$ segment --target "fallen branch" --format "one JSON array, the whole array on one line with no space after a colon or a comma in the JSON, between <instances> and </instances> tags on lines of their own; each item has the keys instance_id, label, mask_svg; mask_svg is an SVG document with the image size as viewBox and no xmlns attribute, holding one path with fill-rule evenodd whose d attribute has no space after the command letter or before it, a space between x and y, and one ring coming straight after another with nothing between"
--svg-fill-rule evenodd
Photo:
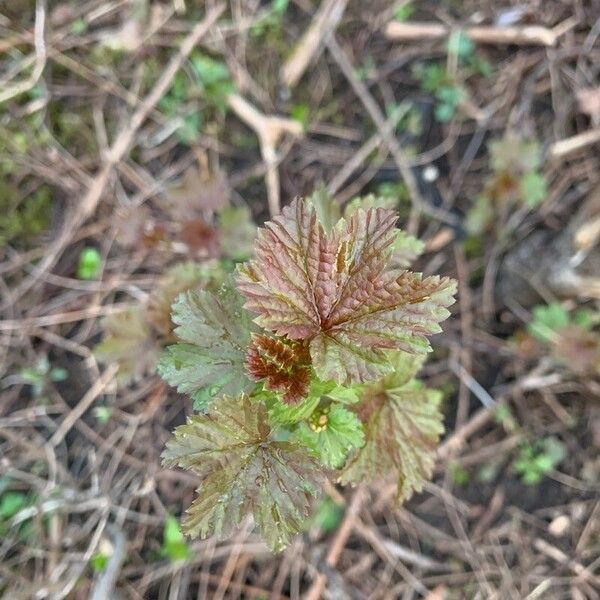
<instances>
[{"instance_id":1,"label":"fallen branch","mask_svg":"<svg viewBox=\"0 0 600 600\"><path fill-rule=\"evenodd\" d=\"M556 142L551 145L549 149L549 156L553 158L559 158L573 153L586 147L596 143L600 143L600 128L596 128Z\"/></svg>"},{"instance_id":2,"label":"fallen branch","mask_svg":"<svg viewBox=\"0 0 600 600\"><path fill-rule=\"evenodd\" d=\"M231 94L228 99L228 104L238 117L248 125L258 136L262 155L266 169L265 177L270 215L276 216L280 211L280 191L279 174L277 168L278 159L277 147L282 136L287 133L296 136L302 135L303 131L301 124L293 120L276 116L267 116L261 113L241 96L237 94Z\"/></svg>"},{"instance_id":3,"label":"fallen branch","mask_svg":"<svg viewBox=\"0 0 600 600\"><path fill-rule=\"evenodd\" d=\"M475 43L493 45L516 45L525 46L529 45L554 46L562 30L555 30L540 26L471 26L463 29L464 33ZM387 24L384 35L389 39L395 41L418 41L426 39L442 39L448 37L453 29L441 23L433 22L416 22L410 23L394 21Z\"/></svg>"},{"instance_id":4,"label":"fallen branch","mask_svg":"<svg viewBox=\"0 0 600 600\"><path fill-rule=\"evenodd\" d=\"M287 88L293 88L303 75L310 62L322 48L323 41L326 35L334 31L343 16L348 0L324 0L313 18L309 27L303 35L289 58L285 62L280 71L280 78L283 85Z\"/></svg>"}]
</instances>

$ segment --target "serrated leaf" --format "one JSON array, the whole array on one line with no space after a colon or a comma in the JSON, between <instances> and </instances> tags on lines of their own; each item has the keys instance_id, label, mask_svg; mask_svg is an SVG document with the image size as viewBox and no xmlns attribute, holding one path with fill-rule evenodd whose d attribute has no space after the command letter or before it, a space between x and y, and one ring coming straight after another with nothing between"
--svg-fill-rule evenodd
<instances>
[{"instance_id":1,"label":"serrated leaf","mask_svg":"<svg viewBox=\"0 0 600 600\"><path fill-rule=\"evenodd\" d=\"M396 235L396 239L393 244L391 256L389 262L389 267L394 268L407 268L422 254L425 247L425 243L413 236L402 230L397 230ZM370 194L371 195L353 198L346 206L344 212L344 217L348 218L357 211L361 209L366 210L380 208L394 210L398 204L398 198L394 196L385 196Z\"/></svg>"},{"instance_id":2,"label":"serrated leaf","mask_svg":"<svg viewBox=\"0 0 600 600\"><path fill-rule=\"evenodd\" d=\"M366 210L380 208L392 210L397 207L398 201L396 197L389 195L383 195L367 194L369 195L356 197L352 198L345 207L344 212L344 217L349 218L350 217L359 210Z\"/></svg>"},{"instance_id":3,"label":"serrated leaf","mask_svg":"<svg viewBox=\"0 0 600 600\"><path fill-rule=\"evenodd\" d=\"M288 404L296 404L307 395L311 379L310 362L310 357L307 344L301 341L291 340L284 338L275 338L262 334L252 334L252 340L246 354L246 369L251 378L255 380L265 379L265 389L282 394L283 401Z\"/></svg>"},{"instance_id":4,"label":"serrated leaf","mask_svg":"<svg viewBox=\"0 0 600 600\"><path fill-rule=\"evenodd\" d=\"M329 236L318 222L316 211L310 203L297 199L259 232L256 245L256 259L240 267L238 285L247 300L245 307L258 314L256 323L280 336L308 341L314 370L319 378L343 384L372 380L391 370L384 349L398 349L413 353L426 353L430 347L426 336L441 331L438 323L450 315L446 307L452 304L455 282L447 278L431 277L423 279L420 274L386 270L396 237L395 212L383 209L358 210L347 220L340 220Z\"/></svg>"},{"instance_id":5,"label":"serrated leaf","mask_svg":"<svg viewBox=\"0 0 600 600\"><path fill-rule=\"evenodd\" d=\"M104 339L93 348L93 355L101 362L114 362L118 364L117 381L120 385L125 385L131 381L139 380L146 374L154 372L160 353L161 348L141 307L133 306L121 313L116 313L105 318L102 323L105 334Z\"/></svg>"},{"instance_id":6,"label":"serrated leaf","mask_svg":"<svg viewBox=\"0 0 600 600\"><path fill-rule=\"evenodd\" d=\"M177 428L163 455L163 461L166 466L178 466L192 471L201 478L196 497L183 524L183 531L192 536L225 535L238 525L246 514L251 513L264 538L272 549L281 550L301 527L309 512L311 495L315 495L321 483L321 476L317 463L305 449L293 443L272 440L265 405L242 395L235 398L225 397L217 404L210 407L207 414L192 415L186 424Z\"/></svg>"},{"instance_id":7,"label":"serrated leaf","mask_svg":"<svg viewBox=\"0 0 600 600\"><path fill-rule=\"evenodd\" d=\"M397 479L397 498L398 503L410 497L414 491L420 491L425 480L431 476L434 464L436 446L443 430L442 415L439 408L442 393L424 387L420 382L413 380L399 387L386 388L384 384L375 384L367 392L358 412L365 423L365 445L351 458L339 477L339 481L344 484L375 480L392 473Z\"/></svg>"},{"instance_id":8,"label":"serrated leaf","mask_svg":"<svg viewBox=\"0 0 600 600\"><path fill-rule=\"evenodd\" d=\"M335 403L324 407L317 408L306 422L301 423L294 433L294 438L312 450L322 464L332 468L340 468L344 463L350 451L361 447L364 443L364 436L362 423L356 414Z\"/></svg>"},{"instance_id":9,"label":"serrated leaf","mask_svg":"<svg viewBox=\"0 0 600 600\"><path fill-rule=\"evenodd\" d=\"M242 392L249 392L254 386L245 372L245 355L252 331L256 331L250 316L242 307L243 300L228 281L216 294L206 290L182 294L173 307L173 320L177 325L175 333L182 342L167 348L159 363L158 370L160 375L180 392L192 394L195 408L201 409L214 397L223 394L236 395Z\"/></svg>"},{"instance_id":10,"label":"serrated leaf","mask_svg":"<svg viewBox=\"0 0 600 600\"><path fill-rule=\"evenodd\" d=\"M171 318L171 307L180 293L202 287L212 280L222 281L224 276L217 266L211 267L192 262L185 262L170 268L158 288L152 291L148 303L148 319L160 333L167 336L171 334L173 326Z\"/></svg>"}]
</instances>

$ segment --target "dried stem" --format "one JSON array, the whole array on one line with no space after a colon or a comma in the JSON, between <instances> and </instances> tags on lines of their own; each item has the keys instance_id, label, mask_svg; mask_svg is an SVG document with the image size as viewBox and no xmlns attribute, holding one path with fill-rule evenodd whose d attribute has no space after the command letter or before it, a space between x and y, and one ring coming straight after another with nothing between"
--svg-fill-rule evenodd
<instances>
[{"instance_id":1,"label":"dried stem","mask_svg":"<svg viewBox=\"0 0 600 600\"><path fill-rule=\"evenodd\" d=\"M497 45L516 45L525 46L529 45L554 46L561 32L541 26L512 26L508 27L490 26L472 26L464 28L464 33L473 41L480 44ZM387 24L385 34L388 39L395 41L419 41L425 39L442 39L448 37L453 29L439 22L417 22L409 23L394 21Z\"/></svg>"},{"instance_id":2,"label":"dried stem","mask_svg":"<svg viewBox=\"0 0 600 600\"><path fill-rule=\"evenodd\" d=\"M297 137L302 135L303 130L301 124L296 121L276 116L267 116L261 113L251 104L238 94L231 94L228 99L228 104L238 117L248 125L258 136L262 155L266 170L265 177L270 214L275 217L280 211L280 191L279 174L277 168L278 159L277 147L282 136L287 133Z\"/></svg>"}]
</instances>

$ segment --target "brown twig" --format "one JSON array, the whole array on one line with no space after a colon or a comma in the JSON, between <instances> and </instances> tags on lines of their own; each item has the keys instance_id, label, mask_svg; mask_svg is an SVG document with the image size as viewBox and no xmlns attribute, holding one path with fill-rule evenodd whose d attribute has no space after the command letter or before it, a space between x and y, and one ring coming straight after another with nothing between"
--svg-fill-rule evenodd
<instances>
[{"instance_id":1,"label":"brown twig","mask_svg":"<svg viewBox=\"0 0 600 600\"><path fill-rule=\"evenodd\" d=\"M540 26L468 26L463 31L475 43L494 45L516 45L525 46L530 45L555 46L560 32ZM384 35L389 39L395 41L419 41L425 39L442 39L448 37L453 29L439 22L413 22L411 23L394 21L387 24Z\"/></svg>"},{"instance_id":2,"label":"brown twig","mask_svg":"<svg viewBox=\"0 0 600 600\"><path fill-rule=\"evenodd\" d=\"M552 158L560 158L567 156L596 143L600 143L600 128L595 128L565 139L553 143L549 149L549 156Z\"/></svg>"},{"instance_id":3,"label":"brown twig","mask_svg":"<svg viewBox=\"0 0 600 600\"><path fill-rule=\"evenodd\" d=\"M352 531L363 504L367 497L367 491L366 486L362 485L357 488L351 501L348 506L344 519L331 544L324 563L331 568L335 567ZM305 597L305 600L319 600L324 592L327 581L327 576L323 573L318 573Z\"/></svg>"},{"instance_id":4,"label":"brown twig","mask_svg":"<svg viewBox=\"0 0 600 600\"><path fill-rule=\"evenodd\" d=\"M113 379L118 369L118 365L112 364L106 369L102 375L87 392L71 412L67 415L51 438L49 444L54 447L61 443L67 433L86 411L94 401L103 391Z\"/></svg>"},{"instance_id":5,"label":"brown twig","mask_svg":"<svg viewBox=\"0 0 600 600\"><path fill-rule=\"evenodd\" d=\"M283 135L287 133L296 136L302 135L303 130L301 124L296 121L276 116L267 116L261 113L251 104L238 94L231 94L228 99L228 104L238 117L248 125L258 136L262 155L266 169L265 177L270 215L275 217L280 211L280 185L277 167L278 160L277 147Z\"/></svg>"},{"instance_id":6,"label":"brown twig","mask_svg":"<svg viewBox=\"0 0 600 600\"><path fill-rule=\"evenodd\" d=\"M303 35L290 56L283 65L280 72L280 78L283 85L288 88L294 87L303 75L310 62L316 58L317 53L321 50L324 37L334 31L343 16L348 0L325 0L320 6L313 18L310 25Z\"/></svg>"}]
</instances>

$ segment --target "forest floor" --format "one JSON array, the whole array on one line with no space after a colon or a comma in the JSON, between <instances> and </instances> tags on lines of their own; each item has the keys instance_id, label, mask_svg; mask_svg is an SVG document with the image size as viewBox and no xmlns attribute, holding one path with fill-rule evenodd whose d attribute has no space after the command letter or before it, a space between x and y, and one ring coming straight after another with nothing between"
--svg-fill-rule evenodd
<instances>
[{"instance_id":1,"label":"forest floor","mask_svg":"<svg viewBox=\"0 0 600 600\"><path fill-rule=\"evenodd\" d=\"M600 8L596 0L465 1L217 0L14 0L0 5L0 597L10 600L53 599L411 599L600 599L600 337ZM444 392L445 429L432 482L399 508L395 503L393 483L345 489L332 484L304 532L282 554L272 555L248 522L228 539L184 540L175 523L194 496L194 476L161 467L160 455L173 429L192 411L189 399L172 391L154 372L159 351L170 339L169 305L177 293L250 256L255 228L295 197L310 194L317 186L341 203L369 193L396 198L401 225L426 243L414 270L449 275L459 280L458 300L421 375L428 385Z\"/></svg>"}]
</instances>

